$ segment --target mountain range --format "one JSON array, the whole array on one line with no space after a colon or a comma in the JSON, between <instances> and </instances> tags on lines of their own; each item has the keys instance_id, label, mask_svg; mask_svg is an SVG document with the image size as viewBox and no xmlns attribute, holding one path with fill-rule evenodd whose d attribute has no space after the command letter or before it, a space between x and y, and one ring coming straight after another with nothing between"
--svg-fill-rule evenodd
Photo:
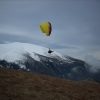
<instances>
[{"instance_id":1,"label":"mountain range","mask_svg":"<svg viewBox=\"0 0 100 100\"><path fill-rule=\"evenodd\" d=\"M85 80L88 78L92 78L92 79L100 81L100 71L96 72L98 73L92 73L89 69L92 67L89 65L84 61L68 56L64 54L58 53L60 52L55 51L50 54L48 52L48 48L47 48L40 46L32 44L27 43L23 43L15 42L14 43L2 44L0 44L0 67L12 68L13 69L26 71L38 73L47 75L61 78L74 80L78 81Z\"/></svg>"}]
</instances>

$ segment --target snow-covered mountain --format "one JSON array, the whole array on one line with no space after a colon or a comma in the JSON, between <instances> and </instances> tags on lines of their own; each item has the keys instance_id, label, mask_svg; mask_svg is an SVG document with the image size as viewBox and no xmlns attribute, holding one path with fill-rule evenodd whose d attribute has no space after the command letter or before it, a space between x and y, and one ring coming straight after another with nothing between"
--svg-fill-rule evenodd
<instances>
[{"instance_id":1,"label":"snow-covered mountain","mask_svg":"<svg viewBox=\"0 0 100 100\"><path fill-rule=\"evenodd\" d=\"M55 51L50 54L48 52L48 48L42 47L37 45L25 43L20 43L16 42L14 43L4 44L0 44L0 66L3 67L11 68L19 70L29 71L33 72L40 73L57 77L70 79L75 80L81 80L89 78L94 78L98 80L100 80L100 72L94 74L89 72L88 68L91 67L85 63L85 62L68 56Z\"/></svg>"},{"instance_id":2,"label":"snow-covered mountain","mask_svg":"<svg viewBox=\"0 0 100 100\"><path fill-rule=\"evenodd\" d=\"M73 61L69 59L64 57L64 55L62 55L62 54L55 51L53 53L49 54L48 52L48 48L43 47L36 45L25 43L20 43L16 42L14 43L4 44L0 44L0 58L1 60L4 59L9 62L16 62L18 60L24 60L25 58L24 54L29 54L30 56L31 57L37 61L40 61L40 58L34 54L38 53L37 54L52 58L58 58L63 60L67 60L69 62L73 62Z\"/></svg>"}]
</instances>

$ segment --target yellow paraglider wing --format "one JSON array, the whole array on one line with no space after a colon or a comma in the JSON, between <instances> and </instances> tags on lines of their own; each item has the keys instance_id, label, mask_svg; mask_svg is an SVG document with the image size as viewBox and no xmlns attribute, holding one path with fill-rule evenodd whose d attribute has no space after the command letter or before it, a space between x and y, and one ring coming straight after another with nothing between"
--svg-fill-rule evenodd
<instances>
[{"instance_id":1,"label":"yellow paraglider wing","mask_svg":"<svg viewBox=\"0 0 100 100\"><path fill-rule=\"evenodd\" d=\"M41 24L40 23L40 28L42 32L46 34L48 36L50 36L51 32L52 29L51 24L50 22L45 22Z\"/></svg>"}]
</instances>

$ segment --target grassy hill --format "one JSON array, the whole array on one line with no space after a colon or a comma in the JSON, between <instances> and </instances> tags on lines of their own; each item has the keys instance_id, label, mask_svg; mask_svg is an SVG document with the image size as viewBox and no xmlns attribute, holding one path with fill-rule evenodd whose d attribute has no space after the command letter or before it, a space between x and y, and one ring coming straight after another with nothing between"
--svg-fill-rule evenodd
<instances>
[{"instance_id":1,"label":"grassy hill","mask_svg":"<svg viewBox=\"0 0 100 100\"><path fill-rule=\"evenodd\" d=\"M4 68L0 68L0 100L100 100L100 84L94 84L90 82L84 82L86 81L78 82L69 80L61 79L53 77L40 74L33 73L29 72L25 72L11 69Z\"/></svg>"}]
</instances>

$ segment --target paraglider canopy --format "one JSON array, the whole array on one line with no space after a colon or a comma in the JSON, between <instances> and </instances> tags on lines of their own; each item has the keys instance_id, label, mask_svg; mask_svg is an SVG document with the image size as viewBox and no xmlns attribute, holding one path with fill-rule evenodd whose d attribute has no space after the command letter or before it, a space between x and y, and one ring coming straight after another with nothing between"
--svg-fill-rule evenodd
<instances>
[{"instance_id":1,"label":"paraglider canopy","mask_svg":"<svg viewBox=\"0 0 100 100\"><path fill-rule=\"evenodd\" d=\"M45 22L41 24L40 23L40 28L42 32L46 34L46 36L50 36L52 29L51 23L49 22Z\"/></svg>"}]
</instances>

